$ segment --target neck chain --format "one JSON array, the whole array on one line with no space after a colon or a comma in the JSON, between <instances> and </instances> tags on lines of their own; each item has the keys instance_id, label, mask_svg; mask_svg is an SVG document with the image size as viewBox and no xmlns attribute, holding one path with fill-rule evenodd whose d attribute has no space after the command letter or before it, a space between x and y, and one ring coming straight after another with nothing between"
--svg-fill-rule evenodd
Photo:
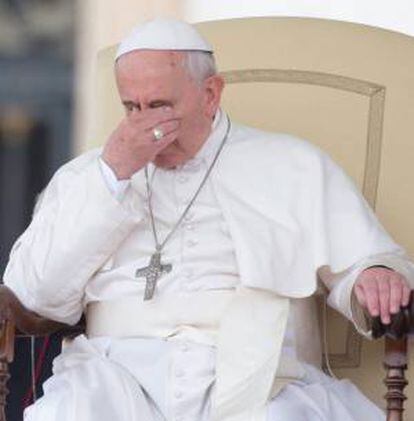
<instances>
[{"instance_id":1,"label":"neck chain","mask_svg":"<svg viewBox=\"0 0 414 421\"><path fill-rule=\"evenodd\" d=\"M155 225L155 222L152 205L152 191L149 184L148 167L146 166L144 171L145 173L146 184L149 212L155 247L155 251L152 255L148 266L138 269L136 273L136 277L146 277L146 283L144 296L144 300L152 299L158 279L165 273L171 272L172 268L172 264L161 264L161 254L164 247L176 231L188 213L206 182L222 150L225 143L228 138L231 127L231 122L227 116L227 127L226 132L217 151L200 184L193 196L178 220L162 242L159 241Z\"/></svg>"}]
</instances>

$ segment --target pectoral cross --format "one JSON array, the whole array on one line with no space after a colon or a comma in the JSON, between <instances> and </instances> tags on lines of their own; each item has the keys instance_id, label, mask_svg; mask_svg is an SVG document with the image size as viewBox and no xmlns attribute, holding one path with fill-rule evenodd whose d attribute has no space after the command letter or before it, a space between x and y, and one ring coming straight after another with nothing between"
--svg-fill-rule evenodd
<instances>
[{"instance_id":1,"label":"pectoral cross","mask_svg":"<svg viewBox=\"0 0 414 421\"><path fill-rule=\"evenodd\" d=\"M146 277L146 283L144 297L144 301L149 300L153 298L154 293L158 279L165 273L169 273L172 269L172 264L161 264L161 253L157 250L151 257L149 265L143 268L137 269L136 273L136 277Z\"/></svg>"}]
</instances>

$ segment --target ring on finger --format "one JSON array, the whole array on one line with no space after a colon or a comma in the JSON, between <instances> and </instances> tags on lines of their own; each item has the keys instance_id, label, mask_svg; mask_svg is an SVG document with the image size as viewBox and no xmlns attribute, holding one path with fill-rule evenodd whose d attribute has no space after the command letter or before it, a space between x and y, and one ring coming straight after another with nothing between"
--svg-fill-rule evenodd
<instances>
[{"instance_id":1,"label":"ring on finger","mask_svg":"<svg viewBox=\"0 0 414 421\"><path fill-rule=\"evenodd\" d=\"M155 127L152 132L153 133L154 141L158 141L162 139L164 136L164 131L163 133L162 129Z\"/></svg>"}]
</instances>

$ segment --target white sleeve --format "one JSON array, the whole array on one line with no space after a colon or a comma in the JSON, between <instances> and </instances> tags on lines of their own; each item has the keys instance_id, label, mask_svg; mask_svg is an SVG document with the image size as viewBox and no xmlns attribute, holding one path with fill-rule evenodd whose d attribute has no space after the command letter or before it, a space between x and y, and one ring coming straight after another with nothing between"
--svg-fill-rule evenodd
<instances>
[{"instance_id":1,"label":"white sleeve","mask_svg":"<svg viewBox=\"0 0 414 421\"><path fill-rule=\"evenodd\" d=\"M85 165L71 165L68 170L64 167L55 175L43 194L30 225L13 246L4 276L4 283L11 288L26 307L45 317L71 324L76 323L83 311L82 302L86 283L116 249L142 218L142 212L133 189L127 190L121 201L116 200L106 185L100 169L98 158L94 156L93 160Z\"/></svg>"},{"instance_id":2,"label":"white sleeve","mask_svg":"<svg viewBox=\"0 0 414 421\"><path fill-rule=\"evenodd\" d=\"M130 179L122 180L118 180L114 172L110 166L100 157L99 162L100 168L106 184L110 191L118 201L121 201L130 185Z\"/></svg>"},{"instance_id":3,"label":"white sleeve","mask_svg":"<svg viewBox=\"0 0 414 421\"><path fill-rule=\"evenodd\" d=\"M330 280L324 282L330 291L328 297L328 304L353 322L358 332L367 337L371 336L370 327L367 322L367 318L353 291L354 285L360 273L371 266L380 265L386 266L394 270L404 276L411 287L414 288L414 263L402 252L400 253L385 253L371 256L354 265L347 270L337 274L333 274Z\"/></svg>"}]
</instances>

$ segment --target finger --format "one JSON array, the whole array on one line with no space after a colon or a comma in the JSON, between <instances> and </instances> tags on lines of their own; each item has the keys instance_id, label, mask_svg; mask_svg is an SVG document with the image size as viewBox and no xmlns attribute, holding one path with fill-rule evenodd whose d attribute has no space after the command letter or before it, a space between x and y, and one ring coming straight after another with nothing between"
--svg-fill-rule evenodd
<instances>
[{"instance_id":1,"label":"finger","mask_svg":"<svg viewBox=\"0 0 414 421\"><path fill-rule=\"evenodd\" d=\"M402 295L402 304L404 307L408 306L410 299L411 294L411 290L406 281L405 281L403 286Z\"/></svg>"},{"instance_id":2,"label":"finger","mask_svg":"<svg viewBox=\"0 0 414 421\"><path fill-rule=\"evenodd\" d=\"M153 142L156 148L156 152L158 152L163 149L167 146L173 142L177 139L178 131L176 130L169 133L169 134L161 138L160 140L154 141Z\"/></svg>"},{"instance_id":3,"label":"finger","mask_svg":"<svg viewBox=\"0 0 414 421\"><path fill-rule=\"evenodd\" d=\"M357 285L359 284L355 285L354 292L357 299L359 303L362 307L367 308L367 303L365 295L363 288L359 285Z\"/></svg>"},{"instance_id":4,"label":"finger","mask_svg":"<svg viewBox=\"0 0 414 421\"><path fill-rule=\"evenodd\" d=\"M363 289L368 310L371 316L376 317L380 315L380 311L379 298L378 289L377 285L375 281L367 282L361 285Z\"/></svg>"},{"instance_id":5,"label":"finger","mask_svg":"<svg viewBox=\"0 0 414 421\"><path fill-rule=\"evenodd\" d=\"M135 125L140 126L144 129L148 129L169 120L177 119L174 110L170 107L161 107L159 108L147 109L131 113L127 116L130 122Z\"/></svg>"},{"instance_id":6,"label":"finger","mask_svg":"<svg viewBox=\"0 0 414 421\"><path fill-rule=\"evenodd\" d=\"M176 120L171 120L166 122L157 125L149 130L154 140L154 130L157 129L161 130L163 134L163 137L175 131L177 131L180 125L180 121Z\"/></svg>"},{"instance_id":7,"label":"finger","mask_svg":"<svg viewBox=\"0 0 414 421\"><path fill-rule=\"evenodd\" d=\"M170 124L166 124L158 126L157 128L161 129L163 133L162 137L158 139L155 138L154 129L150 130L145 133L145 141L149 147L157 151L158 150L162 149L167 145L173 141L178 137L179 128L179 124L172 122Z\"/></svg>"},{"instance_id":8,"label":"finger","mask_svg":"<svg viewBox=\"0 0 414 421\"><path fill-rule=\"evenodd\" d=\"M382 279L377 281L378 288L379 300L381 320L384 324L390 323L390 285L388 279Z\"/></svg>"},{"instance_id":9,"label":"finger","mask_svg":"<svg viewBox=\"0 0 414 421\"><path fill-rule=\"evenodd\" d=\"M177 132L179 128L180 124L180 120L171 120L166 122L158 124L158 125L145 128L141 127L137 124L133 125L130 123L126 129L126 134L125 138L133 142L137 142L143 145L145 144L151 148L152 148L155 143L159 143L167 135L173 133L177 136ZM163 133L163 137L160 139L155 139L154 130L155 128L160 129Z\"/></svg>"},{"instance_id":10,"label":"finger","mask_svg":"<svg viewBox=\"0 0 414 421\"><path fill-rule=\"evenodd\" d=\"M0 313L0 322L5 322L3 321L11 320L11 312L9 306L5 306L1 308Z\"/></svg>"},{"instance_id":11,"label":"finger","mask_svg":"<svg viewBox=\"0 0 414 421\"><path fill-rule=\"evenodd\" d=\"M7 320L7 313L6 309L2 308L1 310L0 308L0 322L5 322L3 321Z\"/></svg>"},{"instance_id":12,"label":"finger","mask_svg":"<svg viewBox=\"0 0 414 421\"><path fill-rule=\"evenodd\" d=\"M403 286L403 282L402 284L401 277L397 274L393 274L390 278L390 311L393 315L394 314L398 313L402 304Z\"/></svg>"}]
</instances>

